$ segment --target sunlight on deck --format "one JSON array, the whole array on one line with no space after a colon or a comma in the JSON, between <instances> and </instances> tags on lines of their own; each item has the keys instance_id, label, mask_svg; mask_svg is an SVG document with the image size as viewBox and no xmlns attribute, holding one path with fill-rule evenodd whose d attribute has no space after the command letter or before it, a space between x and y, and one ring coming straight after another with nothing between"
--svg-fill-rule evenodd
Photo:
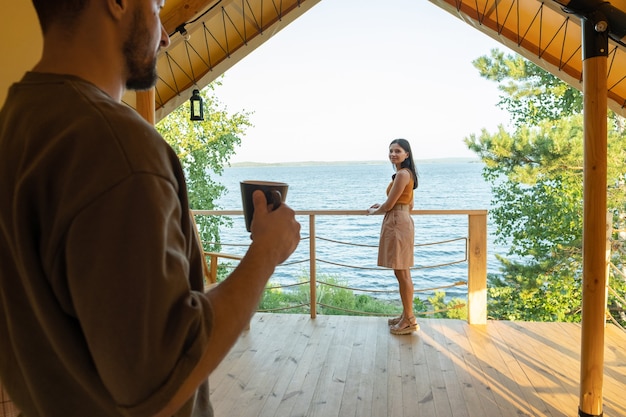
<instances>
[{"instance_id":1,"label":"sunlight on deck","mask_svg":"<svg viewBox=\"0 0 626 417\"><path fill-rule=\"evenodd\" d=\"M385 319L373 317L322 316L312 319L305 315L257 313L252 320L250 330L245 332L226 358L210 378L212 397L216 416L348 416L365 417L426 416L431 417L456 416L576 416L578 408L579 389L580 325L571 323L541 323L490 321L486 326L472 326L463 321L446 319L421 319L421 331L410 336L393 336L389 334ZM626 416L626 334L610 324L606 330L604 397L604 417Z\"/></svg>"}]
</instances>

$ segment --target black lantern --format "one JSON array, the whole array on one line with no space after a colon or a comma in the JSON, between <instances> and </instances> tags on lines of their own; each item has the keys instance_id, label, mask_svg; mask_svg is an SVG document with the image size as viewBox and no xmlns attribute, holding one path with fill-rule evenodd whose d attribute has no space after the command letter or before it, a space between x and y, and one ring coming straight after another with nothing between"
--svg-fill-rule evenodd
<instances>
[{"instance_id":1,"label":"black lantern","mask_svg":"<svg viewBox=\"0 0 626 417\"><path fill-rule=\"evenodd\" d=\"M190 99L190 120L195 121L204 121L203 108L203 100L198 89L194 89L192 96Z\"/></svg>"}]
</instances>

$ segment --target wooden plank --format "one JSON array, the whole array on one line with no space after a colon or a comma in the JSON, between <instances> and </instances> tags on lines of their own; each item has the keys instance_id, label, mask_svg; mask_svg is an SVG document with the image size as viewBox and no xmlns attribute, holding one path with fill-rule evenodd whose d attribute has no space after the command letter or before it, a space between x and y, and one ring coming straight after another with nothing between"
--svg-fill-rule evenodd
<instances>
[{"instance_id":1,"label":"wooden plank","mask_svg":"<svg viewBox=\"0 0 626 417\"><path fill-rule=\"evenodd\" d=\"M383 337L387 338L388 350L387 367L388 375L386 392L387 402L387 410L383 415L390 417L403 417L402 404L402 383L400 357L400 344L398 343L396 338L392 337L387 328L386 334Z\"/></svg>"},{"instance_id":2,"label":"wooden plank","mask_svg":"<svg viewBox=\"0 0 626 417\"><path fill-rule=\"evenodd\" d=\"M464 395L462 386L454 361L452 347L453 343L449 341L445 334L446 325L442 319L433 320L432 335L437 347L439 363L439 369L442 376L443 385L445 390L442 394L447 398L447 406L443 409L437 406L437 416L448 415L454 417L470 417L467 401ZM446 323L450 320L445 320Z\"/></svg>"},{"instance_id":3,"label":"wooden plank","mask_svg":"<svg viewBox=\"0 0 626 417\"><path fill-rule=\"evenodd\" d=\"M252 359L257 353L257 347L255 342L258 337L257 333L262 334L266 329L269 320L263 320L263 316L253 316L253 330L243 332L234 346L226 357L209 377L210 394L216 415L228 415L228 411L232 405L233 398L237 396L236 393L241 391L249 379L251 370L250 365Z\"/></svg>"},{"instance_id":4,"label":"wooden plank","mask_svg":"<svg viewBox=\"0 0 626 417\"><path fill-rule=\"evenodd\" d=\"M556 415L575 413L577 408L576 387L578 376L577 366L579 355L572 347L577 345L576 341L563 333L559 326L543 326L544 323L534 323L531 329L523 324L508 322L502 322L495 325L504 326L515 332L505 338L510 343L519 346L520 353L518 357L526 363L526 371L533 386L549 409Z\"/></svg>"},{"instance_id":5,"label":"wooden plank","mask_svg":"<svg viewBox=\"0 0 626 417\"><path fill-rule=\"evenodd\" d=\"M498 341L502 349L507 351L505 363L508 372L519 388L519 400L520 406L527 415L536 416L546 416L559 415L556 409L543 402L536 389L531 382L529 375L535 374L534 366L530 366L529 355L523 353L524 346L520 346L516 344L516 340L521 340L520 333L515 330L512 326L508 326L500 322L489 323L496 331L492 333L494 340Z\"/></svg>"},{"instance_id":6,"label":"wooden plank","mask_svg":"<svg viewBox=\"0 0 626 417\"><path fill-rule=\"evenodd\" d=\"M302 394L296 397L290 416L313 416L319 402L324 400L323 386L318 385L323 372L327 366L329 348L337 331L337 328L343 328L342 322L346 322L344 316L319 316L315 320L323 321L325 325L322 333L320 342L314 352L310 368L303 377L301 388Z\"/></svg>"},{"instance_id":7,"label":"wooden plank","mask_svg":"<svg viewBox=\"0 0 626 417\"><path fill-rule=\"evenodd\" d=\"M554 380L547 368L541 364L542 354L548 354L545 352L536 352L515 323L509 323L509 326L496 326L500 334L500 340L504 341L508 344L509 348L514 354L517 361L517 365L528 381L524 382L521 377L517 380L518 384L522 383L525 397L535 408L539 416L558 416L563 415L561 410L566 409L569 404L560 400L562 388ZM533 395L534 391L535 398L528 399ZM546 395L549 400L545 401Z\"/></svg>"},{"instance_id":8,"label":"wooden plank","mask_svg":"<svg viewBox=\"0 0 626 417\"><path fill-rule=\"evenodd\" d=\"M287 386L284 390L278 406L273 415L280 416L305 415L305 414L314 392L312 387L316 386L321 366L321 362L327 354L334 327L329 324L329 317L322 316L313 320L309 319L307 326L307 334L311 335L301 348L301 357L293 356L297 363L296 368ZM271 416L272 414L262 414L264 415ZM305 410L303 411L293 411L296 410ZM276 373L280 373L279 369Z\"/></svg>"},{"instance_id":9,"label":"wooden plank","mask_svg":"<svg viewBox=\"0 0 626 417\"><path fill-rule=\"evenodd\" d=\"M218 416L224 411L224 415L254 416L259 413L254 411L262 406L263 397L254 395L262 381L263 376L267 373L268 368L280 353L280 349L287 332L278 332L288 318L284 314L282 317L272 318L273 326L254 327L249 331L250 350L253 354L246 357L245 367L232 374L235 377L225 395L233 401L222 403L227 410L215 410ZM258 323L266 319L262 317L256 322Z\"/></svg>"},{"instance_id":10,"label":"wooden plank","mask_svg":"<svg viewBox=\"0 0 626 417\"><path fill-rule=\"evenodd\" d=\"M315 408L311 411L310 416L329 417L338 416L344 394L344 390L346 386L348 367L353 349L353 343L357 326L354 320L340 320L341 326L337 327L329 349L325 365L322 370L318 383L318 395L314 397ZM356 402L354 397L345 397L347 402L346 407L353 409L356 407Z\"/></svg>"},{"instance_id":11,"label":"wooden plank","mask_svg":"<svg viewBox=\"0 0 626 417\"><path fill-rule=\"evenodd\" d=\"M616 326L612 324L607 324L606 334L605 332L607 343L612 347L621 347L626 346L625 341L626 343L626 332L622 330Z\"/></svg>"},{"instance_id":12,"label":"wooden plank","mask_svg":"<svg viewBox=\"0 0 626 417\"><path fill-rule=\"evenodd\" d=\"M425 397L430 398L428 393L425 394L424 391L430 392L430 389L426 390L420 389L419 384L421 375L427 375L427 366L425 362L418 363L414 360L416 351L421 351L423 344L422 339L419 333L412 333L408 335L391 335L387 329L388 337L390 338L389 343L397 343L399 348L399 353L401 392L401 408L402 416L429 415L421 413L423 408L419 398ZM426 408L430 408L431 401L427 401Z\"/></svg>"},{"instance_id":13,"label":"wooden plank","mask_svg":"<svg viewBox=\"0 0 626 417\"><path fill-rule=\"evenodd\" d=\"M386 323L377 322L375 326L376 328L376 347L377 345L374 367L373 371L374 377L372 399L372 417L383 416L388 416L389 400L390 402L388 387L392 377L390 371L390 349L389 344L390 336L388 327Z\"/></svg>"},{"instance_id":14,"label":"wooden plank","mask_svg":"<svg viewBox=\"0 0 626 417\"><path fill-rule=\"evenodd\" d=\"M484 375L482 368L481 360L476 355L471 344L466 331L467 323L454 328L448 336L457 346L468 373L461 378L465 381L466 388L474 392L480 403L481 407L477 410L478 414L472 415L489 415L498 416L499 410L496 402L495 397L488 380Z\"/></svg>"},{"instance_id":15,"label":"wooden plank","mask_svg":"<svg viewBox=\"0 0 626 417\"><path fill-rule=\"evenodd\" d=\"M485 326L466 326L465 331L469 340L471 348L474 353L484 381L488 386L494 395L495 404L501 415L506 416L518 415L518 412L523 413L519 406L519 402L516 398L518 395L518 388L505 371L506 366L499 347L493 342L489 323Z\"/></svg>"},{"instance_id":16,"label":"wooden plank","mask_svg":"<svg viewBox=\"0 0 626 417\"><path fill-rule=\"evenodd\" d=\"M470 361L466 361L466 357L469 353L462 348L462 343L459 338L466 338L464 328L468 324L459 320L447 320L441 325L442 333L446 340L447 353L447 357L451 365L449 378L455 378L461 390L462 399L461 404L457 403L461 400L454 397L450 400L455 417L474 416L486 415L489 410L484 408L481 399L482 394L479 389L480 385L478 381L472 376L475 370ZM448 369L448 366L442 366L442 369ZM450 384L446 382L447 387Z\"/></svg>"},{"instance_id":17,"label":"wooden plank","mask_svg":"<svg viewBox=\"0 0 626 417\"><path fill-rule=\"evenodd\" d=\"M383 333L387 328L386 324L387 318L376 317L369 322L367 335L363 352L363 358L360 369L361 376L358 393L359 402L355 412L355 417L377 417L374 412L375 396L376 393L374 389L375 380L382 377L380 364L377 360L379 350L383 351L386 356L386 347L385 349L377 343L379 333ZM356 357L357 362L359 357Z\"/></svg>"},{"instance_id":18,"label":"wooden plank","mask_svg":"<svg viewBox=\"0 0 626 417\"><path fill-rule=\"evenodd\" d=\"M529 327L537 327L541 329L550 329L549 331L552 333L558 332L562 335L565 340L569 337L571 339L570 343L569 343L564 346L570 347L578 353L580 347L578 343L580 340L582 330L580 323L562 322L541 322Z\"/></svg>"},{"instance_id":19,"label":"wooden plank","mask_svg":"<svg viewBox=\"0 0 626 417\"><path fill-rule=\"evenodd\" d=\"M606 339L605 348L605 362L604 373L605 377L604 384L604 412L606 416L626 416L626 402L624 392L626 385L626 333L615 326L616 325L608 324L606 330L605 335Z\"/></svg>"},{"instance_id":20,"label":"wooden plank","mask_svg":"<svg viewBox=\"0 0 626 417\"><path fill-rule=\"evenodd\" d=\"M516 358L509 348L506 343L503 343L498 328L497 323L490 323L488 327L488 333L491 343L498 352L498 356L501 360L500 364L496 365L500 376L500 382L502 383L503 397L506 397L506 402L520 415L525 415L530 416L539 415L537 409L528 404L528 400L519 382L525 383L528 380L520 369ZM539 406L544 409L543 405Z\"/></svg>"},{"instance_id":21,"label":"wooden plank","mask_svg":"<svg viewBox=\"0 0 626 417\"><path fill-rule=\"evenodd\" d=\"M300 333L298 323L309 318L301 316L295 321L296 325L287 325L282 320L280 326L273 326L273 332L266 332L262 350L266 353L255 357L255 370L239 397L231 409L230 415L242 416L256 416L260 415L268 400L276 395L272 390L283 380L290 380L295 367L290 367L289 355L294 346L293 341L298 339ZM275 372L278 368L281 372Z\"/></svg>"},{"instance_id":22,"label":"wooden plank","mask_svg":"<svg viewBox=\"0 0 626 417\"><path fill-rule=\"evenodd\" d=\"M339 415L343 417L353 416L356 417L372 417L372 400L374 373L370 371L375 368L376 348L376 333L377 327L374 321L382 321L382 319L373 317L368 317L361 320L353 339L353 349L348 367L348 372L346 378L346 382L339 411Z\"/></svg>"},{"instance_id":23,"label":"wooden plank","mask_svg":"<svg viewBox=\"0 0 626 417\"><path fill-rule=\"evenodd\" d=\"M490 322L485 326L471 326L459 320L421 319L421 332L410 336L391 336L384 319L370 317L320 316L313 320L306 315L257 313L253 319L251 330L243 333L239 340L210 378L212 400L216 415L235 415L239 417L353 416L364 417L433 416L471 417L476 416L503 417L529 415L536 417L570 416L576 413L579 378L579 325L570 323L536 323ZM626 415L626 400L623 395L626 378L626 333L607 326L604 389L604 415L611 417Z\"/></svg>"},{"instance_id":24,"label":"wooden plank","mask_svg":"<svg viewBox=\"0 0 626 417\"><path fill-rule=\"evenodd\" d=\"M428 375L429 383L427 396L420 396L418 415L431 415L439 417L450 417L452 413L449 402L447 398L445 383L441 370L440 356L443 350L440 345L435 339L438 331L436 325L437 321L432 319L422 319L420 322L420 338L422 342L423 348L424 369L415 371L417 375ZM421 387L422 393L425 394L424 387Z\"/></svg>"},{"instance_id":25,"label":"wooden plank","mask_svg":"<svg viewBox=\"0 0 626 417\"><path fill-rule=\"evenodd\" d=\"M606 377L610 380L623 381L621 389L623 391L626 380L626 333L614 325L610 324L606 329L605 372Z\"/></svg>"},{"instance_id":26,"label":"wooden plank","mask_svg":"<svg viewBox=\"0 0 626 417\"><path fill-rule=\"evenodd\" d=\"M343 382L345 381L344 368L343 364L346 362L345 356L347 352L344 348L344 339L347 328L347 324L348 320L343 316L339 316L333 320L334 328L327 353L321 363L321 368L314 391L312 400L306 414L308 416L331 416L338 415L330 410L334 407L338 411L343 389Z\"/></svg>"},{"instance_id":27,"label":"wooden plank","mask_svg":"<svg viewBox=\"0 0 626 417\"><path fill-rule=\"evenodd\" d=\"M260 416L270 416L279 415L278 410L283 401L289 399L295 393L290 390L291 383L298 373L299 368L302 366L302 360L305 356L304 352L312 339L316 337L316 332L319 328L314 325L314 321L310 320L307 315L299 315L295 324L297 333L292 335L287 341L284 347L284 352L279 361L272 364L272 375L267 378L267 384L273 383L270 393L267 397L265 404L258 414Z\"/></svg>"},{"instance_id":28,"label":"wooden plank","mask_svg":"<svg viewBox=\"0 0 626 417\"><path fill-rule=\"evenodd\" d=\"M563 415L563 411L572 406L571 402L570 393L565 392L560 380L546 364L544 358L551 354L546 349L542 350L537 350L535 345L532 341L532 335L525 332L525 328L517 323L507 323L507 327L517 330L517 334L511 333L507 340L514 346L521 346L522 352L518 354L519 361L524 362L526 374L529 375L533 389L540 395L548 410L553 415ZM537 334L535 335L538 337L544 337ZM548 338L543 340L549 342ZM500 325L502 323L497 323L496 326Z\"/></svg>"}]
</instances>

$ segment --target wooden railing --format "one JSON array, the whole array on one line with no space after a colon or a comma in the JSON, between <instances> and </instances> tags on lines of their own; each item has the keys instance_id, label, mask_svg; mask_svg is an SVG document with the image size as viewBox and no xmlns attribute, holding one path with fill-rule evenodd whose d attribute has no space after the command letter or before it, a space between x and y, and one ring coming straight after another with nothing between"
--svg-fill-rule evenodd
<instances>
[{"instance_id":1,"label":"wooden railing","mask_svg":"<svg viewBox=\"0 0 626 417\"><path fill-rule=\"evenodd\" d=\"M486 324L487 316L487 210L412 210L411 216L467 216L467 234L466 238L467 283L468 291L467 298L468 320L469 324ZM296 211L296 216L307 216L309 221L309 267L311 300L316 300L317 275L316 232L316 218L320 216L366 216L365 210L312 210L310 211ZM215 283L217 279L217 272L220 259L240 259L241 255L229 254L222 250L221 252L204 252L208 260L208 265L205 270L208 275L206 280L210 283ZM197 216L243 216L243 212L235 210L193 210L192 215ZM316 303L311 302L310 313L312 318L316 318Z\"/></svg>"}]
</instances>

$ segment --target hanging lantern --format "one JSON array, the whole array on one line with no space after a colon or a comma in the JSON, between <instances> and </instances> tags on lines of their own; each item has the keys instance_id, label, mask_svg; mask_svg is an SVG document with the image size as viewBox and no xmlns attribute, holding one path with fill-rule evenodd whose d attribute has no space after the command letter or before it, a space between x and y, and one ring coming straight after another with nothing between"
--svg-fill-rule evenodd
<instances>
[{"instance_id":1,"label":"hanging lantern","mask_svg":"<svg viewBox=\"0 0 626 417\"><path fill-rule=\"evenodd\" d=\"M195 121L204 121L203 108L203 100L198 89L194 89L192 96L190 99L190 120Z\"/></svg>"}]
</instances>

